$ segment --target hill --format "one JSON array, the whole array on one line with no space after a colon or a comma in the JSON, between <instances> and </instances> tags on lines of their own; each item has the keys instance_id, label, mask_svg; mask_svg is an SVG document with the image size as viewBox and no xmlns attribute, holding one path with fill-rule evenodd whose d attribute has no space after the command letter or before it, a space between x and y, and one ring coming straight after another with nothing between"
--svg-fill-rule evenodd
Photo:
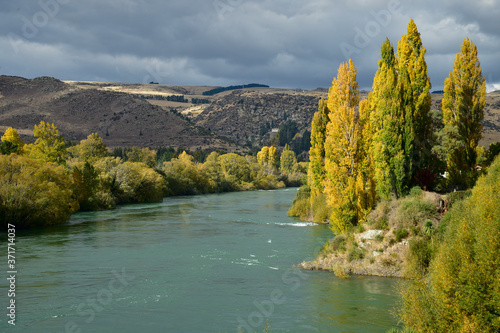
<instances>
[{"instance_id":1,"label":"hill","mask_svg":"<svg viewBox=\"0 0 500 333\"><path fill-rule=\"evenodd\" d=\"M303 134L310 129L313 116L317 110L319 98L327 98L327 89L317 89L310 91L286 89L262 89L258 90L238 90L220 97L204 108L202 112L194 116L193 121L206 129L229 138L242 145L251 143L255 146L269 143L269 133L273 128L277 129L286 122L293 122L297 124L297 133ZM480 145L488 147L490 143L500 142L500 91L487 94L486 102L483 135ZM443 93L432 94L432 108L439 111ZM366 99L369 93L365 91L360 91L360 99Z\"/></svg>"},{"instance_id":2,"label":"hill","mask_svg":"<svg viewBox=\"0 0 500 333\"><path fill-rule=\"evenodd\" d=\"M500 142L500 91L495 91L487 94L486 99L486 103L484 111L483 132L483 137L479 144L488 148L490 144L496 142ZM431 94L433 104L431 108L434 109L440 109L441 101L444 93L440 92Z\"/></svg>"},{"instance_id":3,"label":"hill","mask_svg":"<svg viewBox=\"0 0 500 333\"><path fill-rule=\"evenodd\" d=\"M317 109L319 97L325 97L325 93L313 92L281 91L271 90L251 91L239 90L218 99L204 109L205 110L193 119L199 125L209 130L229 138L240 144L249 144L256 146L267 144L271 137L274 129L278 129L287 122L293 130L290 139L298 133L302 134L309 130L313 116Z\"/></svg>"},{"instance_id":4,"label":"hill","mask_svg":"<svg viewBox=\"0 0 500 333\"><path fill-rule=\"evenodd\" d=\"M97 132L109 147L128 146L151 147L170 146L194 149L219 149L243 152L251 146L256 147L276 141L277 130L282 129L280 135L288 141L293 140L292 147L299 151L307 150L308 138L313 115L317 108L319 98L327 98L327 89L304 90L271 88L262 86L231 90L212 86L183 86L173 85L63 81L46 77L31 79L0 75L0 132L10 126L16 128L25 139L32 138L33 126L42 120L55 123L67 140L78 141L93 132ZM500 90L487 94L482 145L500 141ZM432 94L433 109L439 109L443 94ZM203 93L214 90L222 92L209 95ZM367 92L361 92L361 98L367 98Z\"/></svg>"},{"instance_id":5,"label":"hill","mask_svg":"<svg viewBox=\"0 0 500 333\"><path fill-rule=\"evenodd\" d=\"M174 110L149 103L145 100L133 96L131 86L128 93L122 89L113 89L113 84L65 83L53 78L44 77L29 79L7 76L0 76L0 131L11 125L23 135L32 136L33 126L43 120L55 124L67 140L77 141L85 138L90 133L97 132L109 147L126 146L152 147L165 146L183 147L193 149L201 148L222 149L232 151L242 151L242 148L194 124L180 115ZM141 91L145 91L153 85L141 85ZM180 94L173 89L162 93L167 94Z\"/></svg>"}]
</instances>

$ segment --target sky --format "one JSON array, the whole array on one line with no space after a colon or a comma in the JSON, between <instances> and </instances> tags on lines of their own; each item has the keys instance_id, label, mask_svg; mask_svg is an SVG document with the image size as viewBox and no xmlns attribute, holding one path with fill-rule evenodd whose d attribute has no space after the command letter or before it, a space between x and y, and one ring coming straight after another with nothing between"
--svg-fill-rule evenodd
<instances>
[{"instance_id":1,"label":"sky","mask_svg":"<svg viewBox=\"0 0 500 333\"><path fill-rule=\"evenodd\" d=\"M441 0L352 0L348 1L326 0L75 0L28 0L20 1L0 0L0 75L12 75L30 78L47 75L64 80L146 83L153 82L178 85L230 85L252 83L268 84L272 87L311 89L330 86L340 64L351 58L358 70L358 81L361 89L370 90L378 65L381 45L388 37L396 49L398 41L405 32L409 21L412 17L421 34L433 90L441 90L464 40L467 36L475 43L488 91L500 90L500 0Z\"/></svg>"}]
</instances>

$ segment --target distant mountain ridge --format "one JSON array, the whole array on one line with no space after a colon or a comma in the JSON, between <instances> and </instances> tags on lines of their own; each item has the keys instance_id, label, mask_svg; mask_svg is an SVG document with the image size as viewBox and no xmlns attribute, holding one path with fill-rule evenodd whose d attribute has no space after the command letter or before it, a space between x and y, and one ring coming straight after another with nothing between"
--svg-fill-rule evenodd
<instances>
[{"instance_id":1,"label":"distant mountain ridge","mask_svg":"<svg viewBox=\"0 0 500 333\"><path fill-rule=\"evenodd\" d=\"M327 89L319 88L312 90L270 88L266 87L250 87L221 92L214 95L203 95L204 92L220 88L211 86L186 86L146 84L61 81L53 78L45 77L31 79L9 76L0 76L0 133L10 126L15 128L27 139L32 138L34 125L42 120L55 124L67 140L78 141L87 137L90 133L97 132L109 147L122 147L131 146L148 147L169 146L193 149L220 149L228 151L244 152L253 147L268 143L277 135L276 130L283 126L295 130L291 133L298 141L306 141L314 113L318 107L318 99L327 97ZM500 141L500 90L487 94L482 145ZM181 103L165 96L184 96L191 101L195 100L203 103ZM432 93L433 109L439 108L443 94ZM367 98L368 92L361 91L361 99Z\"/></svg>"},{"instance_id":2,"label":"distant mountain ridge","mask_svg":"<svg viewBox=\"0 0 500 333\"><path fill-rule=\"evenodd\" d=\"M0 126L5 128L9 126L16 128L20 133L28 136L35 125L43 120L55 124L67 140L78 141L85 138L91 133L97 132L109 147L128 146L153 147L164 146L182 147L191 149L204 148L221 149L237 151L242 148L195 125L174 112L149 103L143 99L135 98L126 93L93 89L84 89L70 85L54 78L45 77L30 79L8 76L0 76Z\"/></svg>"}]
</instances>

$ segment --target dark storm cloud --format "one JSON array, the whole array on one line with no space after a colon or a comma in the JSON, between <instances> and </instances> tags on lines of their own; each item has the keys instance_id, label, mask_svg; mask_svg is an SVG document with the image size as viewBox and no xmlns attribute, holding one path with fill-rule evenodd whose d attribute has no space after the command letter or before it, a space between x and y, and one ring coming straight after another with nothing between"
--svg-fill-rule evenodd
<instances>
[{"instance_id":1,"label":"dark storm cloud","mask_svg":"<svg viewBox=\"0 0 500 333\"><path fill-rule=\"evenodd\" d=\"M409 18L413 17L422 35L424 45L427 49L427 60L434 89L440 89L464 38L468 35L477 45L484 74L492 90L500 81L500 69L497 65L500 54L500 0L476 0L473 5L463 0L457 1L357 0L348 2L319 0L306 1L292 0L171 0L167 1L125 0L48 0L15 2L2 0L0 10L0 73L30 77L45 75L71 80L94 80L132 82L144 82L155 81L167 84L227 85L254 82L269 84L276 87L309 88L329 86L341 62L351 57L358 69L358 77L361 88L370 88L376 68L381 44L387 36L395 46L405 32Z\"/></svg>"}]
</instances>

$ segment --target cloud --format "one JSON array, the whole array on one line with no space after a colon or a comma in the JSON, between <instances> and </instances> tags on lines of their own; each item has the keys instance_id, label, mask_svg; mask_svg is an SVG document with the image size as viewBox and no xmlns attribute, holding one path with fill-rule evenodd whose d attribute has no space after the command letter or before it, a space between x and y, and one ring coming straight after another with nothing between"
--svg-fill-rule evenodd
<instances>
[{"instance_id":1,"label":"cloud","mask_svg":"<svg viewBox=\"0 0 500 333\"><path fill-rule=\"evenodd\" d=\"M30 77L45 75L74 80L97 80L123 82L141 82L148 80L169 84L224 85L258 82L277 87L305 88L328 87L340 63L351 57L358 69L358 79L362 88L369 89L376 71L382 42L388 37L395 46L404 32L411 16L416 22L427 50L427 62L434 89L441 89L464 38L468 36L477 44L483 72L489 83L490 90L500 83L500 69L497 65L500 52L500 32L497 21L500 16L500 0L479 0L472 6L464 0L439 2L426 0L414 2L404 0L348 1L313 0L309 1L289 0L168 0L89 0L85 1L65 0L7 2L0 10L0 73Z\"/></svg>"}]
</instances>

